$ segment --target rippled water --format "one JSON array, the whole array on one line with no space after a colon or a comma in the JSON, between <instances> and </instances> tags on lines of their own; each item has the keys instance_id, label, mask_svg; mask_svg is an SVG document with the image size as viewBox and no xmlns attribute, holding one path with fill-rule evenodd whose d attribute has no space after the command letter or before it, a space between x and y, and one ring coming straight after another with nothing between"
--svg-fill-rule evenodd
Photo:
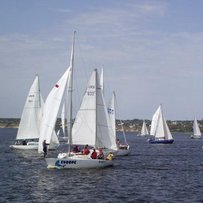
<instances>
[{"instance_id":1,"label":"rippled water","mask_svg":"<svg viewBox=\"0 0 203 203\"><path fill-rule=\"evenodd\" d=\"M151 145L146 142L146 138L134 136L135 134L127 134L127 138L131 148L131 153L129 156L116 158L114 167L102 169L80 170L47 170L44 159L36 153L28 153L11 150L9 146L15 138L16 134L16 129L0 129L0 159L1 163L0 170L0 202L96 202L165 202L186 202L190 203L199 202L203 202L203 151L202 147L203 139L198 140L190 139L190 135L182 134L174 134L175 142L171 145Z\"/></svg>"}]
</instances>

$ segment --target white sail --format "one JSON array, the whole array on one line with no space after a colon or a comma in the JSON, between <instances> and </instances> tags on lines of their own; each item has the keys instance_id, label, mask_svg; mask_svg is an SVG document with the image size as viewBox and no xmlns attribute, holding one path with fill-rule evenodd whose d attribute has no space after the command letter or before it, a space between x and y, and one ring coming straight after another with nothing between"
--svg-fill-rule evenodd
<instances>
[{"instance_id":1,"label":"white sail","mask_svg":"<svg viewBox=\"0 0 203 203\"><path fill-rule=\"evenodd\" d=\"M97 140L96 147L100 147L109 149L113 149L116 150L117 148L114 132L113 133L112 127L110 122L106 104L104 99L103 90L104 89L101 89L99 85L99 81L97 81L97 107L96 105L97 112L96 110L97 119L96 124L97 122ZM96 75L98 75L97 72ZM98 79L98 76L97 77Z\"/></svg>"},{"instance_id":2,"label":"white sail","mask_svg":"<svg viewBox=\"0 0 203 203\"><path fill-rule=\"evenodd\" d=\"M95 137L96 131L96 124L95 126L96 120L96 76L95 72L93 72L89 81L88 86L83 97L83 99L79 110L76 116L74 124L72 130L72 143L77 144L81 144L83 145L88 144L94 146L96 142L96 135Z\"/></svg>"},{"instance_id":3,"label":"white sail","mask_svg":"<svg viewBox=\"0 0 203 203\"><path fill-rule=\"evenodd\" d=\"M116 141L116 118L115 103L115 94L114 91L111 99L108 105L108 110L109 118L113 132L114 138Z\"/></svg>"},{"instance_id":4,"label":"white sail","mask_svg":"<svg viewBox=\"0 0 203 203\"><path fill-rule=\"evenodd\" d=\"M100 80L100 85L103 92L104 94L104 75L103 68L101 69Z\"/></svg>"},{"instance_id":5,"label":"white sail","mask_svg":"<svg viewBox=\"0 0 203 203\"><path fill-rule=\"evenodd\" d=\"M160 113L160 107L161 109L160 105L154 114L152 118L151 127L150 131L150 135L153 135L154 136L157 124L159 115Z\"/></svg>"},{"instance_id":6,"label":"white sail","mask_svg":"<svg viewBox=\"0 0 203 203\"><path fill-rule=\"evenodd\" d=\"M157 116L158 117L157 124L155 131L155 135L154 133L155 139L160 139L169 140L173 139L172 135L169 129L163 114L162 109L160 104L159 109Z\"/></svg>"},{"instance_id":7,"label":"white sail","mask_svg":"<svg viewBox=\"0 0 203 203\"><path fill-rule=\"evenodd\" d=\"M141 131L141 135L144 136L149 134L146 124L145 120L143 120L143 123Z\"/></svg>"},{"instance_id":8,"label":"white sail","mask_svg":"<svg viewBox=\"0 0 203 203\"><path fill-rule=\"evenodd\" d=\"M117 140L116 127L116 96L114 91L113 94L108 106L108 111L110 123L111 127L113 131L114 139L112 141L114 148L111 149L115 150L115 152L117 156L123 156L128 155L130 151L129 150L129 146L127 142L126 136L121 121L120 121L122 129L123 136L124 140L124 144L121 144L120 141Z\"/></svg>"},{"instance_id":9,"label":"white sail","mask_svg":"<svg viewBox=\"0 0 203 203\"><path fill-rule=\"evenodd\" d=\"M193 138L200 138L201 136L201 132L197 121L196 116L193 123Z\"/></svg>"},{"instance_id":10,"label":"white sail","mask_svg":"<svg viewBox=\"0 0 203 203\"><path fill-rule=\"evenodd\" d=\"M98 74L96 68L92 74L89 81L88 85L79 110L76 117L73 127L72 134L72 144L79 144L83 145L87 144L96 147L106 148L110 149L113 147L112 144L111 139L114 139L113 133L111 128L107 110L104 99L102 90L100 87L100 82L98 78Z\"/></svg>"},{"instance_id":11,"label":"white sail","mask_svg":"<svg viewBox=\"0 0 203 203\"><path fill-rule=\"evenodd\" d=\"M39 133L40 125L41 113L43 104L43 100L41 95L40 92L39 79L38 75L37 75L34 80L28 94L24 107L20 122L16 139L18 140L21 139L38 139L39 137L40 131Z\"/></svg>"},{"instance_id":12,"label":"white sail","mask_svg":"<svg viewBox=\"0 0 203 203\"><path fill-rule=\"evenodd\" d=\"M42 118L40 129L40 136L39 140L38 151L39 153L43 152L43 146L42 144L45 139L46 141L46 143L50 144L53 133L55 133L55 125L57 118L58 112L63 98L67 83L68 80L70 75L70 71L71 67L69 67L60 79L55 85L49 94L44 105L43 113Z\"/></svg>"}]
</instances>

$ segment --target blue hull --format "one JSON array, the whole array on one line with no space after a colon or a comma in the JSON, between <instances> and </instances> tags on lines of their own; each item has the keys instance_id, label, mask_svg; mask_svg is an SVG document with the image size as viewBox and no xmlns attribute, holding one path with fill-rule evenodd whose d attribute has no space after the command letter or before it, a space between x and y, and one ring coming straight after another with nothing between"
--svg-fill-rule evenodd
<instances>
[{"instance_id":1,"label":"blue hull","mask_svg":"<svg viewBox=\"0 0 203 203\"><path fill-rule=\"evenodd\" d=\"M173 139L171 140L159 140L149 139L149 143L154 144L171 144L175 141Z\"/></svg>"}]
</instances>

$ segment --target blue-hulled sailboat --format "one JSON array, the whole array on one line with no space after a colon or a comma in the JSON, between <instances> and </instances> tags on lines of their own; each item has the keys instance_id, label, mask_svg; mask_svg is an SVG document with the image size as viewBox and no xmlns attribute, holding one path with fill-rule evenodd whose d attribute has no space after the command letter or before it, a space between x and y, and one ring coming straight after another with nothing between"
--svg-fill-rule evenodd
<instances>
[{"instance_id":1,"label":"blue-hulled sailboat","mask_svg":"<svg viewBox=\"0 0 203 203\"><path fill-rule=\"evenodd\" d=\"M149 143L154 144L171 144L175 141L174 140L170 131L167 124L163 114L162 108L161 104L153 116L152 121L150 133L150 134L154 137L149 139Z\"/></svg>"}]
</instances>

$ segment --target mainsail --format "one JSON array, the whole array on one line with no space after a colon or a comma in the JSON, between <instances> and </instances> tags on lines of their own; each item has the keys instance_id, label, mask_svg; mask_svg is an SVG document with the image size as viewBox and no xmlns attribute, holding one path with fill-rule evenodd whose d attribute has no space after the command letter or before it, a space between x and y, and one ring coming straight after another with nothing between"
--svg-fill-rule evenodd
<instances>
[{"instance_id":1,"label":"mainsail","mask_svg":"<svg viewBox=\"0 0 203 203\"><path fill-rule=\"evenodd\" d=\"M197 121L196 116L193 123L193 138L200 138L201 136L201 132Z\"/></svg>"},{"instance_id":2,"label":"mainsail","mask_svg":"<svg viewBox=\"0 0 203 203\"><path fill-rule=\"evenodd\" d=\"M39 78L37 74L30 88L29 93L26 100L22 114L20 122L16 139L18 140L21 139L38 139L39 137L40 132L39 131L40 127L40 122L43 104L43 100L40 91Z\"/></svg>"},{"instance_id":3,"label":"mainsail","mask_svg":"<svg viewBox=\"0 0 203 203\"><path fill-rule=\"evenodd\" d=\"M79 144L83 145L87 144L96 147L101 148L105 148L112 149L112 144L111 139L114 139L113 131L110 125L107 109L104 99L103 92L100 85L100 81L98 77L97 69L95 69L91 76L86 90L79 110L76 117L73 127L72 136L72 144Z\"/></svg>"},{"instance_id":4,"label":"mainsail","mask_svg":"<svg viewBox=\"0 0 203 203\"><path fill-rule=\"evenodd\" d=\"M145 120L143 120L143 126L142 124L141 134L142 136L147 135L149 134L146 124Z\"/></svg>"}]
</instances>

